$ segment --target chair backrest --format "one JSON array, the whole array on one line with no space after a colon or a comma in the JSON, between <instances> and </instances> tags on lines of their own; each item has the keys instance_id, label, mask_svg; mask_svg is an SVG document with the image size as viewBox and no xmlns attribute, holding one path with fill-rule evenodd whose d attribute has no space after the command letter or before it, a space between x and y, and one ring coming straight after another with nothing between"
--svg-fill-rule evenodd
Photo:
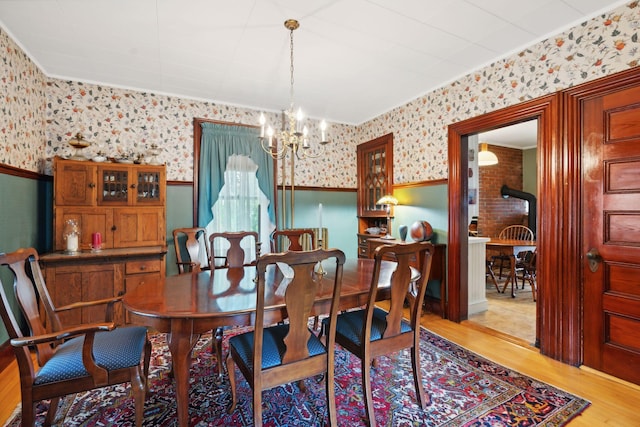
<instances>
[{"instance_id":1,"label":"chair backrest","mask_svg":"<svg viewBox=\"0 0 640 427\"><path fill-rule=\"evenodd\" d=\"M419 329L422 306L431 269L432 259L435 250L432 243L424 241L406 243L399 243L379 246L374 253L375 262L366 309L366 317L365 330L370 334L373 315L378 297L378 285L380 281L381 266L383 262L391 260L398 264L390 279L390 292L388 313L386 319L386 326L381 339L390 338L401 334L401 324L404 314L404 303L407 299L410 304L410 324L413 332ZM412 273L412 266L416 262L421 276L416 280Z\"/></svg>"},{"instance_id":2,"label":"chair backrest","mask_svg":"<svg viewBox=\"0 0 640 427\"><path fill-rule=\"evenodd\" d=\"M316 244L315 233L313 229L303 228L293 229L275 230L271 235L271 252L299 251L316 249Z\"/></svg>"},{"instance_id":3,"label":"chair backrest","mask_svg":"<svg viewBox=\"0 0 640 427\"><path fill-rule=\"evenodd\" d=\"M533 231L529 228L525 226L521 225L513 225L506 227L500 232L499 237L500 239L517 240L523 240L534 241L534 235Z\"/></svg>"},{"instance_id":4,"label":"chair backrest","mask_svg":"<svg viewBox=\"0 0 640 427\"><path fill-rule=\"evenodd\" d=\"M11 339L29 336L22 332L17 316L12 309L13 305L10 301L16 300L23 316L26 320L31 335L42 335L48 332L61 330L60 321L54 311L52 301L45 285L39 265L39 259L37 251L31 247L10 253L0 253L0 265L7 266L13 277L13 285L10 289L14 290L13 296L7 292L5 286L0 286L0 293L2 300L0 311L4 324ZM32 362L28 347L23 346L14 348L21 372L29 372ZM35 346L39 365L43 365L53 356L53 348L48 344L39 344ZM44 312L39 311L41 305ZM49 331L47 331L46 325L49 325Z\"/></svg>"},{"instance_id":5,"label":"chair backrest","mask_svg":"<svg viewBox=\"0 0 640 427\"><path fill-rule=\"evenodd\" d=\"M314 315L313 310L314 302L321 293L331 293L331 307L329 315L334 326L338 310L345 254L340 249L319 249L311 251L292 251L281 253L271 253L263 255L258 259L257 266L258 283L257 285L256 314L254 340L254 371L259 372L262 366L263 330L265 326L265 295L272 292L283 297L285 303L288 320L288 334L285 339L286 349L283 359L283 368L287 369L286 365L310 357L307 342L309 338L309 318ZM318 263L324 261L326 267L330 262L335 262L335 273L332 278L328 275L317 274ZM265 276L275 274L277 284L274 289L265 289ZM334 347L335 329L332 336L331 331L326 335L329 339L326 346L329 351ZM286 263L290 269L280 266Z\"/></svg>"},{"instance_id":6,"label":"chair backrest","mask_svg":"<svg viewBox=\"0 0 640 427\"><path fill-rule=\"evenodd\" d=\"M257 232L253 231L239 231L237 232L220 232L212 233L209 237L211 259L213 268L232 268L241 267L249 265L255 265L257 259L260 255L261 243ZM253 241L255 256L248 260L246 258L246 253L242 245L242 241L246 238ZM225 255L215 250L216 240L224 239L228 243Z\"/></svg>"},{"instance_id":7,"label":"chair backrest","mask_svg":"<svg viewBox=\"0 0 640 427\"><path fill-rule=\"evenodd\" d=\"M201 227L195 227L191 228L178 228L173 230L174 245L175 249L177 266L180 274L194 271L198 271L209 268L211 264L211 259L209 251L209 245L205 229ZM206 260L206 264L201 261Z\"/></svg>"}]
</instances>

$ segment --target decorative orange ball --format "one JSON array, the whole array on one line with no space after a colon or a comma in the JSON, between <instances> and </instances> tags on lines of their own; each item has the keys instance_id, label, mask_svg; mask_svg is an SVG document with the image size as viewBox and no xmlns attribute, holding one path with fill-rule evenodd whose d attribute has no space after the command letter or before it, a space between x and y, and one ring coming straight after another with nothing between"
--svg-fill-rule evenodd
<instances>
[{"instance_id":1,"label":"decorative orange ball","mask_svg":"<svg viewBox=\"0 0 640 427\"><path fill-rule=\"evenodd\" d=\"M430 240L433 236L433 229L429 222L425 221L417 221L412 224L410 231L410 237L415 241L426 241Z\"/></svg>"}]
</instances>

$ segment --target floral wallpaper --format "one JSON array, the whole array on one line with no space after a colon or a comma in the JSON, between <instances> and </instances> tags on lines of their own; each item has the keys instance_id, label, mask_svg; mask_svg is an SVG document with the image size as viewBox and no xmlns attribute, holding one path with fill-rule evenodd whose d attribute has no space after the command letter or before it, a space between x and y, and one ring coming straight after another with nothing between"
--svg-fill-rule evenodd
<instances>
[{"instance_id":1,"label":"floral wallpaper","mask_svg":"<svg viewBox=\"0 0 640 427\"><path fill-rule=\"evenodd\" d=\"M640 8L638 1L633 1L614 10L574 27L563 33L540 42L518 53L491 64L448 85L431 92L359 126L358 135L362 142L390 132L394 132L394 180L396 184L448 178L447 141L449 124L523 102L638 65L639 52Z\"/></svg>"},{"instance_id":2,"label":"floral wallpaper","mask_svg":"<svg viewBox=\"0 0 640 427\"><path fill-rule=\"evenodd\" d=\"M72 154L72 148L66 142L77 132L81 132L92 144L84 155L91 157L100 150L110 157L135 157L141 154L146 155L151 145L155 143L161 152L157 159L167 165L167 179L177 181L193 181L193 117L237 123L258 125L260 112L256 110L154 94L78 82L53 80L48 81L47 95L48 107L46 114L47 126L47 156ZM331 144L327 145L328 155L321 158L296 161L295 185L331 187L355 187L355 157L356 133L354 127L331 124L330 131ZM335 168L334 158L346 159L347 168ZM268 121L275 122L280 119L279 114L266 115ZM319 123L311 122L310 131L319 133ZM290 183L290 177L286 175L285 182Z\"/></svg>"},{"instance_id":3,"label":"floral wallpaper","mask_svg":"<svg viewBox=\"0 0 640 427\"><path fill-rule=\"evenodd\" d=\"M7 165L30 171L38 171L42 166L42 160L45 156L45 138L46 84L46 78L37 66L31 62L27 56L4 31L0 30L0 164Z\"/></svg>"},{"instance_id":4,"label":"floral wallpaper","mask_svg":"<svg viewBox=\"0 0 640 427\"><path fill-rule=\"evenodd\" d=\"M638 1L633 1L485 67L356 127L334 123L330 124L330 140L324 157L295 162L295 185L334 188L356 188L356 145L390 132L394 133L394 181L398 184L447 178L447 128L449 124L538 97L638 65L639 51L640 7ZM66 141L78 131L95 144L84 150L90 156L100 150L114 157L145 154L153 142L162 150L159 159L167 164L167 179L175 181L191 181L193 177L193 117L247 124L257 124L259 112L226 105L71 81L48 79L0 28L0 95L4 99L0 121L0 163L51 174L51 163L42 159L72 153ZM285 181L290 184L289 167L285 166ZM272 122L279 120L278 113L266 118Z\"/></svg>"}]
</instances>

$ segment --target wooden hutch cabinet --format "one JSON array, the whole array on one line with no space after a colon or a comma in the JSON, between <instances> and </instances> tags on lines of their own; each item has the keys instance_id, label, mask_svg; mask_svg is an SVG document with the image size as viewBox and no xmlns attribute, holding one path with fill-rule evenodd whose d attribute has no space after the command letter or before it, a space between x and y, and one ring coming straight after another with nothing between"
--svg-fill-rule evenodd
<instances>
[{"instance_id":1,"label":"wooden hutch cabinet","mask_svg":"<svg viewBox=\"0 0 640 427\"><path fill-rule=\"evenodd\" d=\"M100 232L103 238L102 249L157 245L164 245L166 241L165 230L165 199L166 189L165 166L119 164L64 160L57 157L54 161L54 234L55 250L65 250L65 243L63 232L65 222L70 219L75 219L80 227L80 250L91 250L91 233Z\"/></svg>"},{"instance_id":2,"label":"wooden hutch cabinet","mask_svg":"<svg viewBox=\"0 0 640 427\"><path fill-rule=\"evenodd\" d=\"M393 190L393 135L391 133L357 146L357 171L358 175L357 202L358 226L358 256L364 258L369 256L368 239L381 237L382 234L386 234L386 207L375 203L386 194L391 194ZM385 233L372 234L365 231L375 227L384 229Z\"/></svg>"},{"instance_id":3,"label":"wooden hutch cabinet","mask_svg":"<svg viewBox=\"0 0 640 427\"><path fill-rule=\"evenodd\" d=\"M54 253L41 255L41 262L49 290L56 305L65 305L69 303L110 297L122 294L146 280L156 280L165 276L166 232L166 179L164 166L105 163L68 160L54 158L54 196L53 213ZM104 309L82 309L66 312L62 319L67 326L92 321L102 321ZM69 254L65 253L66 243L63 235L65 223L70 219L76 220L80 232L79 253ZM92 251L92 234L97 232L102 235L102 250ZM116 313L116 322L124 322L124 314L119 307Z\"/></svg>"}]
</instances>

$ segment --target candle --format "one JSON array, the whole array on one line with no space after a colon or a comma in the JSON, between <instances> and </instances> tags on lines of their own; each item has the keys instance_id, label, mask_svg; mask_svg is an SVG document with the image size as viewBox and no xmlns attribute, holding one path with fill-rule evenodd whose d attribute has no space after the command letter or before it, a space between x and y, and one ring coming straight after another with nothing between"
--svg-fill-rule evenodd
<instances>
[{"instance_id":1,"label":"candle","mask_svg":"<svg viewBox=\"0 0 640 427\"><path fill-rule=\"evenodd\" d=\"M100 250L102 241L101 238L101 233L97 232L93 233L92 234L92 249L96 250Z\"/></svg>"},{"instance_id":2,"label":"candle","mask_svg":"<svg viewBox=\"0 0 640 427\"><path fill-rule=\"evenodd\" d=\"M77 252L78 250L78 235L76 234L69 234L67 237L67 251L70 252Z\"/></svg>"},{"instance_id":3,"label":"candle","mask_svg":"<svg viewBox=\"0 0 640 427\"><path fill-rule=\"evenodd\" d=\"M263 113L261 113L260 116L259 121L261 128L261 133L260 137L263 138L264 138L265 134L265 129L266 119Z\"/></svg>"},{"instance_id":4,"label":"candle","mask_svg":"<svg viewBox=\"0 0 640 427\"><path fill-rule=\"evenodd\" d=\"M268 140L268 148L272 148L273 146L273 138L274 132L273 127L272 129L270 125L267 130Z\"/></svg>"},{"instance_id":5,"label":"candle","mask_svg":"<svg viewBox=\"0 0 640 427\"><path fill-rule=\"evenodd\" d=\"M322 203L319 204L318 213L318 217L320 233L322 234L322 227L323 229L322 220Z\"/></svg>"}]
</instances>

